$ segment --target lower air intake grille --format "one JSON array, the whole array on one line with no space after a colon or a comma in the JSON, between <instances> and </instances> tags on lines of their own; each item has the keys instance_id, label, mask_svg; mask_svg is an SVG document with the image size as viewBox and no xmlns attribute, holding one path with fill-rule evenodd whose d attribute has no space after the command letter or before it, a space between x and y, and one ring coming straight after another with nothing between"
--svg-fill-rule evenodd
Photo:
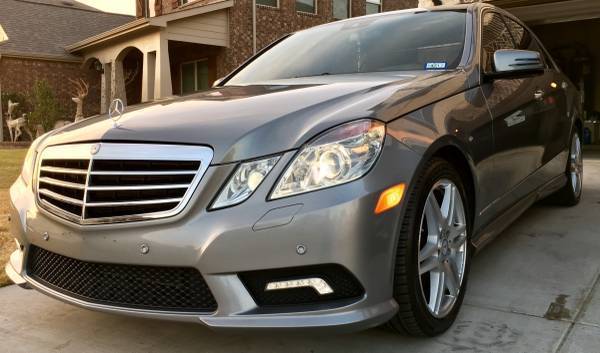
<instances>
[{"instance_id":1,"label":"lower air intake grille","mask_svg":"<svg viewBox=\"0 0 600 353\"><path fill-rule=\"evenodd\" d=\"M35 246L31 246L28 256L27 267L28 276L45 286L75 298L94 303L120 307L164 311L189 312L214 312L217 308L217 304L205 281L198 271L192 268L164 267L110 264L87 262L59 255Z\"/></svg>"},{"instance_id":2,"label":"lower air intake grille","mask_svg":"<svg viewBox=\"0 0 600 353\"><path fill-rule=\"evenodd\" d=\"M259 306L274 306L318 304L351 299L358 299L364 295L364 289L355 277L345 268L339 265L331 264L323 265L244 272L238 275ZM333 290L333 294L319 295L315 289L309 287L288 289L282 289L269 291L265 290L268 283L298 279L311 278L316 278L324 279Z\"/></svg>"}]
</instances>

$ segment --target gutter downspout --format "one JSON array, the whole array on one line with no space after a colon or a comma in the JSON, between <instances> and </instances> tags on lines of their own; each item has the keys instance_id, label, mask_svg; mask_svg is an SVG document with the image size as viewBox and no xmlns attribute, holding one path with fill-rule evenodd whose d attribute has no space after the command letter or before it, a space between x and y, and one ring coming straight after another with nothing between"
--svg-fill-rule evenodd
<instances>
[{"instance_id":1,"label":"gutter downspout","mask_svg":"<svg viewBox=\"0 0 600 353\"><path fill-rule=\"evenodd\" d=\"M257 23L256 16L256 0L252 0L252 27L253 47L253 55L255 55L257 51L257 32L256 28Z\"/></svg>"}]
</instances>

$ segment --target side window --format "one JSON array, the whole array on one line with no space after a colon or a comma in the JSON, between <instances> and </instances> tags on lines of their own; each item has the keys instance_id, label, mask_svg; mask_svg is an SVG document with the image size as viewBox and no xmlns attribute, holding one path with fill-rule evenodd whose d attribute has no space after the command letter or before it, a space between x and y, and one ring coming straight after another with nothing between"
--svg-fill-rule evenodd
<instances>
[{"instance_id":1,"label":"side window","mask_svg":"<svg viewBox=\"0 0 600 353\"><path fill-rule=\"evenodd\" d=\"M547 68L550 63L545 53L542 49L539 44L527 29L515 21L509 18L506 18L506 22L514 38L516 43L517 49L524 50L529 50L536 51L540 53Z\"/></svg>"},{"instance_id":2,"label":"side window","mask_svg":"<svg viewBox=\"0 0 600 353\"><path fill-rule=\"evenodd\" d=\"M505 49L516 49L511 35L501 15L494 12L486 12L483 17L482 28L482 65L484 72L489 73L493 72L493 56L496 50Z\"/></svg>"}]
</instances>

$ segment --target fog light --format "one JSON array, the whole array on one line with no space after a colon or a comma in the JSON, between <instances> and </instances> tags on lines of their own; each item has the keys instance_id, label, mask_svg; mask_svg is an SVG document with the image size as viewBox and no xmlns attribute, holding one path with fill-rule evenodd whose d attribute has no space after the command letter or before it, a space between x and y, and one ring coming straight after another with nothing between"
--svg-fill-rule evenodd
<instances>
[{"instance_id":1,"label":"fog light","mask_svg":"<svg viewBox=\"0 0 600 353\"><path fill-rule=\"evenodd\" d=\"M383 191L380 196L374 212L378 214L382 213L398 205L402 200L405 188L405 184L398 184Z\"/></svg>"},{"instance_id":2,"label":"fog light","mask_svg":"<svg viewBox=\"0 0 600 353\"><path fill-rule=\"evenodd\" d=\"M303 288L309 287L314 289L319 295L323 295L330 294L334 292L327 282L321 278L307 278L303 279L299 279L273 282L268 283L264 291L282 290L286 289Z\"/></svg>"}]
</instances>

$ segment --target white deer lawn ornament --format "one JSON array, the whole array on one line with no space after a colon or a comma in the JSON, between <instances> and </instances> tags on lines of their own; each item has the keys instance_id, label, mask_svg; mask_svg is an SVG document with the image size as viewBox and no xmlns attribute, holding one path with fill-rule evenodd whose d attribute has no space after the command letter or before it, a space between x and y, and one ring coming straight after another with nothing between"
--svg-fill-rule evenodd
<instances>
[{"instance_id":1,"label":"white deer lawn ornament","mask_svg":"<svg viewBox=\"0 0 600 353\"><path fill-rule=\"evenodd\" d=\"M74 93L75 97L72 97L73 102L77 103L77 109L75 118L75 122L84 119L83 108L84 99L87 97L89 90L89 84L84 81L84 80L80 78L76 80L69 79L70 82L74 84L75 88L75 92Z\"/></svg>"},{"instance_id":2,"label":"white deer lawn ornament","mask_svg":"<svg viewBox=\"0 0 600 353\"><path fill-rule=\"evenodd\" d=\"M6 124L8 128L10 136L11 142L15 143L22 134L22 129L26 127L26 114L23 114L21 118L13 119L12 115L13 115L15 108L20 104L17 102L12 102L10 99L8 102L8 108Z\"/></svg>"},{"instance_id":3,"label":"white deer lawn ornament","mask_svg":"<svg viewBox=\"0 0 600 353\"><path fill-rule=\"evenodd\" d=\"M15 119L13 119L9 118L6 122L7 126L8 126L9 132L11 138L11 142L16 142L22 134L22 130L26 125L26 116L24 113L23 116L19 118Z\"/></svg>"}]
</instances>

